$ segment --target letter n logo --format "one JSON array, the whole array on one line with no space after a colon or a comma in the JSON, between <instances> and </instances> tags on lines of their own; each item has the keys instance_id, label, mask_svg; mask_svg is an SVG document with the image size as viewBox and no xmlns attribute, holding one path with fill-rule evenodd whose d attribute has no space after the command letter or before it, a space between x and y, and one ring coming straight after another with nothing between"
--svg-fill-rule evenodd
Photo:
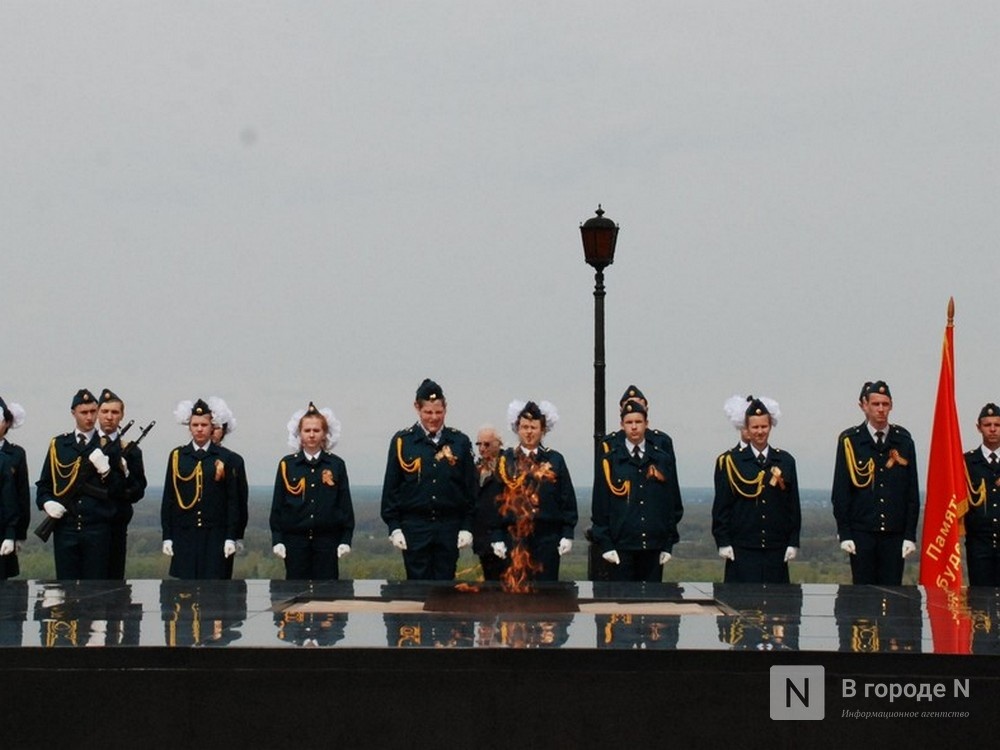
<instances>
[{"instance_id":1,"label":"letter n logo","mask_svg":"<svg viewBox=\"0 0 1000 750\"><path fill-rule=\"evenodd\" d=\"M770 719L775 720L823 720L825 713L825 671L823 665L809 666L781 666L775 665L770 668L769 694L770 698Z\"/></svg>"}]
</instances>

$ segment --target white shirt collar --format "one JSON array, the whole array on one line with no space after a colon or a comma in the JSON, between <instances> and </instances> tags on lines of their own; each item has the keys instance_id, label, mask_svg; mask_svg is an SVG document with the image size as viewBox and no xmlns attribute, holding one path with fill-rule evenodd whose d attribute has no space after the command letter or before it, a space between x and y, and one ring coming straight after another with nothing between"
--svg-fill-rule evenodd
<instances>
[{"instance_id":1,"label":"white shirt collar","mask_svg":"<svg viewBox=\"0 0 1000 750\"><path fill-rule=\"evenodd\" d=\"M640 456L644 456L646 451L646 443L645 438L637 444L632 443L626 439L626 446L629 454L634 456L634 450L637 446L639 448Z\"/></svg>"},{"instance_id":2,"label":"white shirt collar","mask_svg":"<svg viewBox=\"0 0 1000 750\"><path fill-rule=\"evenodd\" d=\"M877 437L876 433L880 431L882 432L883 442L887 439L889 431L889 426L888 424L883 428L881 430L877 430L870 422L866 422L866 425L869 432L873 441L877 441Z\"/></svg>"}]
</instances>

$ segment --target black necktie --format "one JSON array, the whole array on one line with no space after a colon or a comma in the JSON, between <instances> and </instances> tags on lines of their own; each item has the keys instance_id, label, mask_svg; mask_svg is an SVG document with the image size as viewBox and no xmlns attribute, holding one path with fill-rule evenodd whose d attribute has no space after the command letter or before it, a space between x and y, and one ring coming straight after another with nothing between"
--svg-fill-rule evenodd
<instances>
[{"instance_id":1,"label":"black necktie","mask_svg":"<svg viewBox=\"0 0 1000 750\"><path fill-rule=\"evenodd\" d=\"M998 457L996 452L991 452L989 456L989 462L991 466L995 467L998 462Z\"/></svg>"},{"instance_id":2,"label":"black necktie","mask_svg":"<svg viewBox=\"0 0 1000 750\"><path fill-rule=\"evenodd\" d=\"M86 436L80 432L78 435L78 444L80 448L86 447L87 441Z\"/></svg>"},{"instance_id":3,"label":"black necktie","mask_svg":"<svg viewBox=\"0 0 1000 750\"><path fill-rule=\"evenodd\" d=\"M632 455L635 460L641 460L641 454L639 446L635 444L632 451Z\"/></svg>"},{"instance_id":4,"label":"black necktie","mask_svg":"<svg viewBox=\"0 0 1000 750\"><path fill-rule=\"evenodd\" d=\"M883 438L883 431L879 430L880 431L876 431L876 447L880 449L882 448L884 443Z\"/></svg>"},{"instance_id":5,"label":"black necktie","mask_svg":"<svg viewBox=\"0 0 1000 750\"><path fill-rule=\"evenodd\" d=\"M766 458L765 454L761 453L760 453L757 458L757 463L758 461L759 466L763 467L764 466L766 462Z\"/></svg>"},{"instance_id":6,"label":"black necktie","mask_svg":"<svg viewBox=\"0 0 1000 750\"><path fill-rule=\"evenodd\" d=\"M205 449L199 448L195 450L194 454L196 458L200 460L201 458L205 457L206 453Z\"/></svg>"}]
</instances>

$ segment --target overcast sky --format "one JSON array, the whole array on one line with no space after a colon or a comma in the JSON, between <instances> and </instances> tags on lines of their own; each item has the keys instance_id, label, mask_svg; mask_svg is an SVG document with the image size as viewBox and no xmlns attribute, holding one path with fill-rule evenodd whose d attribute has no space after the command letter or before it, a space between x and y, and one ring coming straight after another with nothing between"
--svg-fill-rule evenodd
<instances>
[{"instance_id":1,"label":"overcast sky","mask_svg":"<svg viewBox=\"0 0 1000 750\"><path fill-rule=\"evenodd\" d=\"M0 1L0 193L4 335L0 395L27 408L27 423L9 437L25 447L35 476L50 436L71 428L70 399L78 387L113 388L138 424L159 423L144 445L150 483L161 485L169 450L188 436L171 418L177 400L222 395L239 420L228 444L246 457L252 483L270 483L285 447L287 419L311 400L334 409L344 426L339 447L354 484L380 484L391 433L414 422L413 393L424 376L439 381L449 401L448 424L472 434L482 422L502 423L510 399L551 400L562 416L546 443L565 453L576 485L590 484L593 416L593 270L584 264L578 227L600 204L621 227L616 261L607 271L608 424L617 424L617 396L634 381L651 400L651 423L674 436L682 486L709 486L715 456L736 441L720 407L735 392L777 398L784 414L771 442L796 456L803 487L829 487L838 431L862 420L856 399L863 380L886 379L894 392L892 420L912 430L923 484L948 296L955 296L958 400L967 448L977 444L973 423L983 402L1000 400L997 372L995 264L1000 235L1000 6L993 2L365 2L18 2Z\"/></svg>"}]
</instances>

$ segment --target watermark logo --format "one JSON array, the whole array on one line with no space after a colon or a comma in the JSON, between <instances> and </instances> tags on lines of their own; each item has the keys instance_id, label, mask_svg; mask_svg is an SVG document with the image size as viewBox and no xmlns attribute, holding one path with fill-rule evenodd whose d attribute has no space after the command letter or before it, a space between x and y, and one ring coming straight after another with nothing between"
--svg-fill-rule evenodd
<instances>
[{"instance_id":1,"label":"watermark logo","mask_svg":"<svg viewBox=\"0 0 1000 750\"><path fill-rule=\"evenodd\" d=\"M808 666L783 666L775 665L770 668L769 690L770 704L770 719L775 720L823 720L825 715L825 670L822 665Z\"/></svg>"}]
</instances>

